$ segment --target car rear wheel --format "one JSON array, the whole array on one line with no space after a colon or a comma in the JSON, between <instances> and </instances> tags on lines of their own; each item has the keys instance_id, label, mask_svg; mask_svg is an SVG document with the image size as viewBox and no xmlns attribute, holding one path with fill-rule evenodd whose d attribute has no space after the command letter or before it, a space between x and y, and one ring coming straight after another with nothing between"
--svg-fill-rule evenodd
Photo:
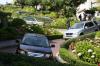
<instances>
[{"instance_id":1,"label":"car rear wheel","mask_svg":"<svg viewBox=\"0 0 100 66\"><path fill-rule=\"evenodd\" d=\"M27 52L23 50L19 49L16 49L16 54L20 54L27 55Z\"/></svg>"},{"instance_id":2,"label":"car rear wheel","mask_svg":"<svg viewBox=\"0 0 100 66\"><path fill-rule=\"evenodd\" d=\"M84 33L80 33L80 36L84 35Z\"/></svg>"}]
</instances>

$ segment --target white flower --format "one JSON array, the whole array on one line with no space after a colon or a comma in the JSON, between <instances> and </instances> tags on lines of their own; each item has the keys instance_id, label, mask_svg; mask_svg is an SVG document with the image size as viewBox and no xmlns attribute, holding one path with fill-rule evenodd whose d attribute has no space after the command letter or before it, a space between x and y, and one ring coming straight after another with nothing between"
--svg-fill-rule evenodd
<instances>
[{"instance_id":1,"label":"white flower","mask_svg":"<svg viewBox=\"0 0 100 66\"><path fill-rule=\"evenodd\" d=\"M32 28L27 28L30 30Z\"/></svg>"},{"instance_id":2,"label":"white flower","mask_svg":"<svg viewBox=\"0 0 100 66\"><path fill-rule=\"evenodd\" d=\"M94 41L90 40L91 43Z\"/></svg>"},{"instance_id":3,"label":"white flower","mask_svg":"<svg viewBox=\"0 0 100 66\"><path fill-rule=\"evenodd\" d=\"M92 54L91 58L95 58L94 54L93 56Z\"/></svg>"},{"instance_id":4,"label":"white flower","mask_svg":"<svg viewBox=\"0 0 100 66\"><path fill-rule=\"evenodd\" d=\"M75 51L77 50L72 50L73 53L77 52Z\"/></svg>"},{"instance_id":5,"label":"white flower","mask_svg":"<svg viewBox=\"0 0 100 66\"><path fill-rule=\"evenodd\" d=\"M93 52L92 54L95 55L97 53Z\"/></svg>"},{"instance_id":6,"label":"white flower","mask_svg":"<svg viewBox=\"0 0 100 66\"><path fill-rule=\"evenodd\" d=\"M80 56L83 54L81 53L76 54L79 56Z\"/></svg>"},{"instance_id":7,"label":"white flower","mask_svg":"<svg viewBox=\"0 0 100 66\"><path fill-rule=\"evenodd\" d=\"M92 49L88 49L88 53L90 53L94 51Z\"/></svg>"},{"instance_id":8,"label":"white flower","mask_svg":"<svg viewBox=\"0 0 100 66\"><path fill-rule=\"evenodd\" d=\"M32 26L27 26L30 28Z\"/></svg>"},{"instance_id":9,"label":"white flower","mask_svg":"<svg viewBox=\"0 0 100 66\"><path fill-rule=\"evenodd\" d=\"M32 28L31 31L33 31Z\"/></svg>"},{"instance_id":10,"label":"white flower","mask_svg":"<svg viewBox=\"0 0 100 66\"><path fill-rule=\"evenodd\" d=\"M99 48L100 46L96 46Z\"/></svg>"}]
</instances>

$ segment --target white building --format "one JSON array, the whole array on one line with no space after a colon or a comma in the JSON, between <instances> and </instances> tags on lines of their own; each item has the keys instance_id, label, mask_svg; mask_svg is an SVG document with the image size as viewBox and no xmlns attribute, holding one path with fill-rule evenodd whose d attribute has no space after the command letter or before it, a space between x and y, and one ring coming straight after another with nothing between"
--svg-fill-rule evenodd
<instances>
[{"instance_id":1,"label":"white building","mask_svg":"<svg viewBox=\"0 0 100 66\"><path fill-rule=\"evenodd\" d=\"M0 0L0 4L3 5L7 4L8 3L13 3L13 0Z\"/></svg>"},{"instance_id":2,"label":"white building","mask_svg":"<svg viewBox=\"0 0 100 66\"><path fill-rule=\"evenodd\" d=\"M100 3L97 3L97 0L87 0L86 2L80 5L79 6L77 9L77 13L76 14L77 18L81 13L82 17L83 17L84 10L88 10L93 7L97 7L100 6ZM100 14L97 10L95 14L96 17L100 17Z\"/></svg>"}]
</instances>

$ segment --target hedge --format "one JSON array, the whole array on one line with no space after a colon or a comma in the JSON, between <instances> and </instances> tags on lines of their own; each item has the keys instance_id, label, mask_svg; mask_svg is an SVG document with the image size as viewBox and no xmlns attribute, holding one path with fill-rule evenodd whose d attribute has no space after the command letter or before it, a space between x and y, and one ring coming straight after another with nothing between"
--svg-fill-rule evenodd
<instances>
[{"instance_id":1,"label":"hedge","mask_svg":"<svg viewBox=\"0 0 100 66\"><path fill-rule=\"evenodd\" d=\"M49 40L58 39L64 38L63 37L63 35L49 35L47 36L46 36Z\"/></svg>"},{"instance_id":2,"label":"hedge","mask_svg":"<svg viewBox=\"0 0 100 66\"><path fill-rule=\"evenodd\" d=\"M92 65L88 63L83 63L85 62L79 61L80 60L74 61L77 60L73 57L71 56L73 55L68 56L68 58L63 58L66 59L70 60L70 63L68 60L69 64L63 64L49 59L39 58L35 58L21 55L18 55L6 53L0 53L0 66L48 66L46 65L51 66L95 66L97 65ZM63 54L66 54L66 52L63 48L62 50L62 53L65 53L60 55L62 56L65 57L67 56ZM63 50L64 50L64 51L63 52ZM67 53L68 53L68 52L67 51ZM73 60L73 58L74 58L74 59Z\"/></svg>"},{"instance_id":3,"label":"hedge","mask_svg":"<svg viewBox=\"0 0 100 66\"><path fill-rule=\"evenodd\" d=\"M0 66L71 66L68 64L64 64L54 61L47 59L39 58L35 58L21 55L17 55L11 54L0 53Z\"/></svg>"}]
</instances>

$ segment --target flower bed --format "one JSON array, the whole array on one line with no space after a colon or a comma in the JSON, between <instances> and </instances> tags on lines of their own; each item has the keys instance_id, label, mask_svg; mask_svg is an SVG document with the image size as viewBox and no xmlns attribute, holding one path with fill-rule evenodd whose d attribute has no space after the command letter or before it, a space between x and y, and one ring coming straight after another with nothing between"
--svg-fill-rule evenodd
<instances>
[{"instance_id":1,"label":"flower bed","mask_svg":"<svg viewBox=\"0 0 100 66\"><path fill-rule=\"evenodd\" d=\"M66 41L62 47L63 48L65 49L61 49L60 53L63 59L67 61L69 61L69 63L73 62L75 64L79 63L79 64L79 65L76 65L76 66L93 66L91 65L96 66L100 61L100 39L95 39L95 35L98 33L92 33L85 35L74 39L70 39ZM73 58L74 55L75 58ZM73 54L70 54L71 53ZM80 64L80 62L81 64L81 65ZM84 65L85 64L87 65Z\"/></svg>"}]
</instances>

